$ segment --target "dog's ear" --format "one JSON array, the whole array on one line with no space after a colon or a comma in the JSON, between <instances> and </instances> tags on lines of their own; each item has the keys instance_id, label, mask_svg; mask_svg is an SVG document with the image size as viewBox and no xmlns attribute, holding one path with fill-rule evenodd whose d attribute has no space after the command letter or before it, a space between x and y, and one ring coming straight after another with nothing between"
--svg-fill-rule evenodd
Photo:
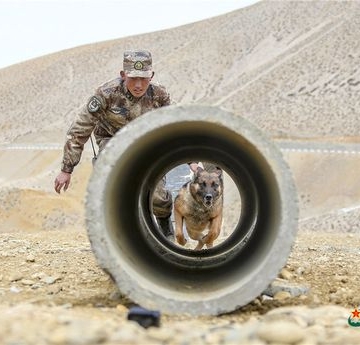
<instances>
[{"instance_id":1,"label":"dog's ear","mask_svg":"<svg viewBox=\"0 0 360 345\"><path fill-rule=\"evenodd\" d=\"M215 173L220 177L222 177L222 172L223 172L221 168L220 167L216 167Z\"/></svg>"},{"instance_id":2,"label":"dog's ear","mask_svg":"<svg viewBox=\"0 0 360 345\"><path fill-rule=\"evenodd\" d=\"M204 169L199 166L198 166L196 170L193 175L193 181L196 182L200 177L202 171L204 171Z\"/></svg>"}]
</instances>

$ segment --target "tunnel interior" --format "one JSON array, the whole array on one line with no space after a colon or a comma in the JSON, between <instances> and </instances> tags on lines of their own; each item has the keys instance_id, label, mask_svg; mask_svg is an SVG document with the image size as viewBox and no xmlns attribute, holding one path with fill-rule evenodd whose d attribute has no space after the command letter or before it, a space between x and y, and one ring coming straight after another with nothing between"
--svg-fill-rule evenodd
<instances>
[{"instance_id":1,"label":"tunnel interior","mask_svg":"<svg viewBox=\"0 0 360 345\"><path fill-rule=\"evenodd\" d=\"M269 249L277 236L282 212L277 180L271 167L261 152L248 140L229 128L201 121L170 124L148 132L128 147L114 164L107 181L103 206L103 211L106 216L106 230L122 259L148 281L153 281L155 285L160 282L172 289L178 289L184 292L208 292L223 288L243 279L249 279L249 272L256 271L267 258ZM227 171L235 183L241 196L241 216L235 229L229 238L221 244L212 248L199 251L184 249L169 242L158 232L151 210L151 195L158 181L164 173L176 166L191 161L207 161L216 163Z\"/></svg>"}]
</instances>

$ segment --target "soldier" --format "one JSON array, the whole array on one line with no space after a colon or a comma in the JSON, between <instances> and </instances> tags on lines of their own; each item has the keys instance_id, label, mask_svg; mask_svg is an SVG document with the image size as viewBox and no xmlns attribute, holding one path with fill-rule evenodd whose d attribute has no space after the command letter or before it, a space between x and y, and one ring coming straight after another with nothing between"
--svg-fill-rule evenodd
<instances>
[{"instance_id":1,"label":"soldier","mask_svg":"<svg viewBox=\"0 0 360 345\"><path fill-rule=\"evenodd\" d=\"M61 171L54 181L55 192L60 193L62 188L65 192L69 186L74 167L79 163L84 146L93 132L100 152L104 149L105 145L116 132L132 120L153 109L170 105L170 96L164 87L151 82L153 76L151 52L143 50L124 51L123 69L120 73L120 77L105 83L99 87L75 119L67 133L67 138L64 149ZM172 195L165 187L165 176L156 187L153 200L153 212L164 235L170 239L173 235L173 227L170 219L172 208Z\"/></svg>"}]
</instances>

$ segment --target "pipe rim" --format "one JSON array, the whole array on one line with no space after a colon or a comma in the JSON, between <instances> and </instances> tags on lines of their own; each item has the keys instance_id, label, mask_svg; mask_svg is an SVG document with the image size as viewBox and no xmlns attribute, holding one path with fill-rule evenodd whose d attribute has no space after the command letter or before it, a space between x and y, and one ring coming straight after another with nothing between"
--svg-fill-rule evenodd
<instances>
[{"instance_id":1,"label":"pipe rim","mask_svg":"<svg viewBox=\"0 0 360 345\"><path fill-rule=\"evenodd\" d=\"M235 298L235 307L245 304L261 293L274 278L286 262L295 236L297 217L297 202L295 189L290 172L277 147L256 128L245 120L218 108L202 106L171 106L153 111L132 122L112 139L100 157L89 182L86 205L88 234L95 253L101 266L113 276L121 291L144 305L155 306L161 305L168 312L189 312L189 308L195 310L193 314L214 314L234 310L234 305L229 306L229 296L241 294L241 298ZM222 154L221 163L235 179L237 186L242 183L241 178L250 173L247 167L240 169L238 163L236 172L231 169L239 158L227 153L228 145L233 145L236 150L243 148L241 164L250 162L257 169L266 167L266 173L256 179L249 178L246 183L255 184L248 196L242 189L242 197L255 199L254 205L262 209L272 201L277 205L270 210L278 213L275 220L270 211L267 219L274 223L271 233L260 245L256 244L264 219L259 225L259 211L251 215L248 228L244 231L239 230L226 241L212 249L196 253L176 247L163 240L156 230L148 210L149 190L144 186L155 185L156 180L170 167L199 157L200 151L192 145L205 142L201 148L202 157L211 161L214 150ZM112 192L120 178L128 179L135 174L124 173L125 166L131 171L138 171L136 181L141 182L139 186L121 186L119 193L132 193L136 195L130 202L134 211L131 216L114 222L111 218L110 230L113 225L124 227L128 221L141 233L141 237L137 236L127 242L142 240L145 243L133 245L129 254L123 247L117 231L109 230L108 218L113 201L121 195ZM203 283L213 282L212 275L220 276L225 280L225 284L218 284L212 289L207 289L196 298L184 290L175 291L177 275L184 274L191 276L181 280L199 292ZM157 263L163 266L160 274L153 269L154 278L150 275L142 276L144 269L138 271L136 266L147 265L144 261L148 260L151 255L157 256ZM167 142L177 131L180 136L184 135L184 131L195 127L194 131L190 132L185 139L192 143L188 148L175 151L176 139L171 145ZM152 150L159 150L159 146L169 153L155 158L151 154ZM249 267L231 268L230 265L242 263L244 256ZM171 276L171 283L164 284L164 276L172 271L176 271ZM151 303L144 297L144 290L151 290ZM148 254L141 259L138 251L144 250L146 246ZM262 259L255 259L251 250L260 252ZM204 124L209 134L204 134L199 130ZM152 166L146 164L146 157L151 157ZM216 148L210 140L216 134ZM262 193L268 195L269 200L264 203ZM201 280L196 286L195 277L200 274ZM156 145L150 146L154 139L161 140ZM227 274L234 277L228 277L220 271L225 268ZM139 260L134 267L130 262L131 260ZM160 134L170 132L162 140ZM136 150L138 155L136 160L132 159ZM243 240L248 234L249 238L245 245ZM231 246L231 241L236 237L235 245ZM94 198L103 203L93 202ZM119 160L126 161L119 165ZM226 247L226 255L222 250Z\"/></svg>"}]
</instances>

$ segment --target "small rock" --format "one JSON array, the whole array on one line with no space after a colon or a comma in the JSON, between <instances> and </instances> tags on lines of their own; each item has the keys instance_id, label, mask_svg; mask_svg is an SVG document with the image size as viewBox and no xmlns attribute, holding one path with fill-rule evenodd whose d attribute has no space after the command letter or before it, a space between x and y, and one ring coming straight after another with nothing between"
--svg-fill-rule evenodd
<instances>
[{"instance_id":1,"label":"small rock","mask_svg":"<svg viewBox=\"0 0 360 345\"><path fill-rule=\"evenodd\" d=\"M303 301L307 300L308 298L308 296L306 295L302 295L298 296L299 299Z\"/></svg>"},{"instance_id":2,"label":"small rock","mask_svg":"<svg viewBox=\"0 0 360 345\"><path fill-rule=\"evenodd\" d=\"M34 283L36 284L31 285L31 289L35 290L41 288L42 286L42 285L38 283Z\"/></svg>"},{"instance_id":3,"label":"small rock","mask_svg":"<svg viewBox=\"0 0 360 345\"><path fill-rule=\"evenodd\" d=\"M170 342L173 337L174 333L173 330L165 328L157 328L151 327L147 332L147 334L150 339L153 339L159 342L165 343Z\"/></svg>"},{"instance_id":4,"label":"small rock","mask_svg":"<svg viewBox=\"0 0 360 345\"><path fill-rule=\"evenodd\" d=\"M278 291L274 296L274 300L284 300L290 298L291 298L291 296L290 292L286 291Z\"/></svg>"},{"instance_id":5,"label":"small rock","mask_svg":"<svg viewBox=\"0 0 360 345\"><path fill-rule=\"evenodd\" d=\"M23 285L32 285L36 283L32 280L26 279L22 279L21 282Z\"/></svg>"},{"instance_id":6,"label":"small rock","mask_svg":"<svg viewBox=\"0 0 360 345\"><path fill-rule=\"evenodd\" d=\"M55 285L51 285L53 286L49 286L47 289L47 293L50 295L54 295L57 294L62 290L60 286Z\"/></svg>"},{"instance_id":7,"label":"small rock","mask_svg":"<svg viewBox=\"0 0 360 345\"><path fill-rule=\"evenodd\" d=\"M257 299L254 299L252 303L257 306L260 306L261 304L261 300L259 298L255 298Z\"/></svg>"},{"instance_id":8,"label":"small rock","mask_svg":"<svg viewBox=\"0 0 360 345\"><path fill-rule=\"evenodd\" d=\"M19 288L15 286L11 286L10 288L10 292L15 293L20 293L22 290Z\"/></svg>"},{"instance_id":9,"label":"small rock","mask_svg":"<svg viewBox=\"0 0 360 345\"><path fill-rule=\"evenodd\" d=\"M48 276L44 277L40 280L43 282L49 285L53 284L58 280L62 278L58 277L55 277Z\"/></svg>"},{"instance_id":10,"label":"small rock","mask_svg":"<svg viewBox=\"0 0 360 345\"><path fill-rule=\"evenodd\" d=\"M257 332L258 337L263 340L270 343L291 344L295 344L305 339L305 330L295 324L291 322L283 321L276 321L273 322L261 324Z\"/></svg>"},{"instance_id":11,"label":"small rock","mask_svg":"<svg viewBox=\"0 0 360 345\"><path fill-rule=\"evenodd\" d=\"M73 308L73 304L71 303L66 303L60 306L65 309L69 309Z\"/></svg>"},{"instance_id":12,"label":"small rock","mask_svg":"<svg viewBox=\"0 0 360 345\"><path fill-rule=\"evenodd\" d=\"M292 297L296 297L301 295L305 295L308 293L309 289L307 286L301 285L283 280L279 279L276 279L275 281L271 283L267 289L262 293L269 296L274 296L277 292L281 291L285 291L289 292Z\"/></svg>"},{"instance_id":13,"label":"small rock","mask_svg":"<svg viewBox=\"0 0 360 345\"><path fill-rule=\"evenodd\" d=\"M37 272L35 273L30 277L33 279L41 279L47 276L46 275L44 272Z\"/></svg>"},{"instance_id":14,"label":"small rock","mask_svg":"<svg viewBox=\"0 0 360 345\"><path fill-rule=\"evenodd\" d=\"M292 273L287 270L288 269L283 268L280 272L279 276L281 277L279 278L282 278L286 280L291 280L293 277Z\"/></svg>"},{"instance_id":15,"label":"small rock","mask_svg":"<svg viewBox=\"0 0 360 345\"><path fill-rule=\"evenodd\" d=\"M129 309L128 311L128 308L123 305L119 304L116 306L116 310L122 313L128 313Z\"/></svg>"},{"instance_id":16,"label":"small rock","mask_svg":"<svg viewBox=\"0 0 360 345\"><path fill-rule=\"evenodd\" d=\"M121 291L115 290L117 291L113 291L111 294L110 292L109 299L113 301L120 300L122 296L123 295L119 292Z\"/></svg>"},{"instance_id":17,"label":"small rock","mask_svg":"<svg viewBox=\"0 0 360 345\"><path fill-rule=\"evenodd\" d=\"M12 282L18 281L22 279L23 279L23 275L20 273L14 273L14 274L10 276L9 281Z\"/></svg>"},{"instance_id":18,"label":"small rock","mask_svg":"<svg viewBox=\"0 0 360 345\"><path fill-rule=\"evenodd\" d=\"M344 276L336 275L335 278L335 280L339 282L344 283L344 284L348 282L348 277Z\"/></svg>"},{"instance_id":19,"label":"small rock","mask_svg":"<svg viewBox=\"0 0 360 345\"><path fill-rule=\"evenodd\" d=\"M263 294L262 296L261 294L261 302L264 302L273 300L273 297Z\"/></svg>"},{"instance_id":20,"label":"small rock","mask_svg":"<svg viewBox=\"0 0 360 345\"><path fill-rule=\"evenodd\" d=\"M33 254L32 256L31 254L26 257L26 262L35 262L35 258Z\"/></svg>"}]
</instances>

